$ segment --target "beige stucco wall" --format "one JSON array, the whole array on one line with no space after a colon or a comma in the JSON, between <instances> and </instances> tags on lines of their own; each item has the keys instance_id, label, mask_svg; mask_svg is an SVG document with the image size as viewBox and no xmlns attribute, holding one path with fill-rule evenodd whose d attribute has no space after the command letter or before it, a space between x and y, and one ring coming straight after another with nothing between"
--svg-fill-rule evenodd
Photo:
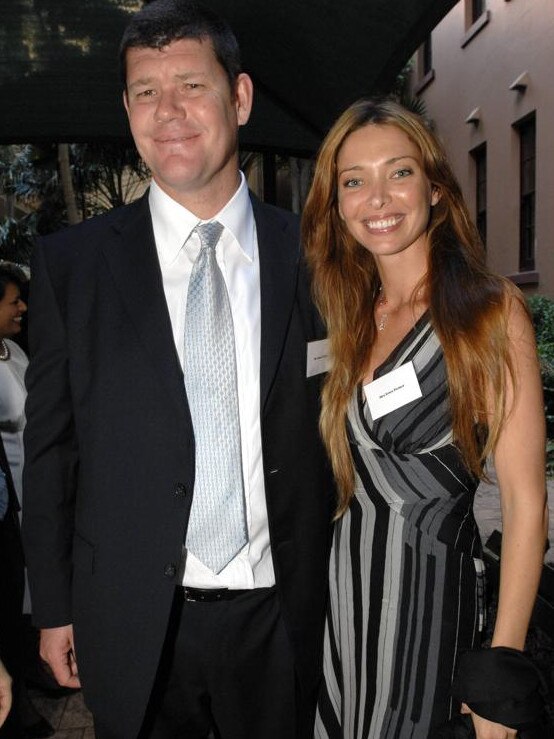
<instances>
[{"instance_id":1,"label":"beige stucco wall","mask_svg":"<svg viewBox=\"0 0 554 739\"><path fill-rule=\"evenodd\" d=\"M461 0L432 33L432 46L434 79L419 92L445 144L471 210L475 215L475 167L470 151L482 143L487 142L487 250L490 267L503 274L517 274L519 257L519 140L513 125L532 112L536 112L537 139L536 150L536 238L535 255L538 284L523 287L527 292L537 292L554 297L554 0L487 0L488 20L463 48L462 41L467 32L466 17L466 0ZM529 84L524 94L510 90L510 84L524 72L529 73ZM475 108L480 108L480 125L469 124L464 121ZM414 76L415 91L421 78L417 60Z\"/></svg>"}]
</instances>

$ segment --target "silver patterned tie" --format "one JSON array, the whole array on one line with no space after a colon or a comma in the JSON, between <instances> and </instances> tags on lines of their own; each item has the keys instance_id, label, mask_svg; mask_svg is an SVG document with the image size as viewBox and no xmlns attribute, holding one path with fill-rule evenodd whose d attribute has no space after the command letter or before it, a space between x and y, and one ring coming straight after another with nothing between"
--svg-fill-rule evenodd
<instances>
[{"instance_id":1,"label":"silver patterned tie","mask_svg":"<svg viewBox=\"0 0 554 739\"><path fill-rule=\"evenodd\" d=\"M186 538L186 548L215 573L220 572L247 542L241 454L234 331L229 299L223 276L216 260L215 248L224 227L216 221L195 227L201 242L201 250L194 263L188 289L185 323L184 362L185 387L193 424L196 450L194 494Z\"/></svg>"}]
</instances>

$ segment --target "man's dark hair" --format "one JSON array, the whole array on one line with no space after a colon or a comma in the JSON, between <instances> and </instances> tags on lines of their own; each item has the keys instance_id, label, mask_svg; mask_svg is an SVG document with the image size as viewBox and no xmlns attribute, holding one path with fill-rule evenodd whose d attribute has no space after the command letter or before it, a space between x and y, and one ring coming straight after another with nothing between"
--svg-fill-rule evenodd
<instances>
[{"instance_id":1,"label":"man's dark hair","mask_svg":"<svg viewBox=\"0 0 554 739\"><path fill-rule=\"evenodd\" d=\"M126 57L128 48L161 48L181 39L211 40L216 57L226 74L233 92L236 80L241 71L240 53L237 39L227 22L210 9L196 2L189 0L155 0L146 5L132 17L124 32L119 51L120 75L125 89L127 72Z\"/></svg>"}]
</instances>

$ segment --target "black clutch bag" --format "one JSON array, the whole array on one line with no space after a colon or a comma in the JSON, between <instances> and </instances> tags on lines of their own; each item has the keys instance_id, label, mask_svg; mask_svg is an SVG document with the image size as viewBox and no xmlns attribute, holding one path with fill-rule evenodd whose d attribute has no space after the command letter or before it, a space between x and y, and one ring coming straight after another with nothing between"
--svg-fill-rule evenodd
<instances>
[{"instance_id":1,"label":"black clutch bag","mask_svg":"<svg viewBox=\"0 0 554 739\"><path fill-rule=\"evenodd\" d=\"M430 739L475 739L475 734L472 721L470 715L459 715L443 726L431 735Z\"/></svg>"},{"instance_id":2,"label":"black clutch bag","mask_svg":"<svg viewBox=\"0 0 554 739\"><path fill-rule=\"evenodd\" d=\"M476 735L473 727L473 723L469 715L460 715L443 726L430 736L430 739L475 739ZM536 722L534 726L523 729L517 732L518 739L551 739L554 735L554 730L545 716Z\"/></svg>"},{"instance_id":3,"label":"black clutch bag","mask_svg":"<svg viewBox=\"0 0 554 739\"><path fill-rule=\"evenodd\" d=\"M552 739L554 733L546 715L544 705L546 687L543 677L531 659L521 651L503 647L468 651L461 656L457 674L452 687L452 695L462 703L466 703L474 713L486 719L517 730L517 736L521 739ZM470 715L459 715L432 734L430 739L476 739Z\"/></svg>"}]
</instances>

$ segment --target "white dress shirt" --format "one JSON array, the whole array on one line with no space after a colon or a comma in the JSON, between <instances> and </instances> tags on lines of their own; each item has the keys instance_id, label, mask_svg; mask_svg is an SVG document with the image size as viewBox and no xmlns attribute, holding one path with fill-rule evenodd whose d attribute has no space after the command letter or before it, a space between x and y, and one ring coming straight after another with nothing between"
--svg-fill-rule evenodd
<instances>
[{"instance_id":1,"label":"white dress shirt","mask_svg":"<svg viewBox=\"0 0 554 739\"><path fill-rule=\"evenodd\" d=\"M249 541L241 551L219 574L215 574L189 552L186 557L183 584L191 587L247 589L272 586L275 582L269 535L263 468L260 417L260 358L261 322L259 257L255 222L245 177L241 173L240 186L232 198L213 219L221 223L224 229L216 248L216 258L223 275L229 296L234 326L243 475ZM170 197L153 181L148 195L156 245L175 344L180 361L183 366L185 316L188 285L194 262L200 250L200 239L193 230L202 221Z\"/></svg>"}]
</instances>

